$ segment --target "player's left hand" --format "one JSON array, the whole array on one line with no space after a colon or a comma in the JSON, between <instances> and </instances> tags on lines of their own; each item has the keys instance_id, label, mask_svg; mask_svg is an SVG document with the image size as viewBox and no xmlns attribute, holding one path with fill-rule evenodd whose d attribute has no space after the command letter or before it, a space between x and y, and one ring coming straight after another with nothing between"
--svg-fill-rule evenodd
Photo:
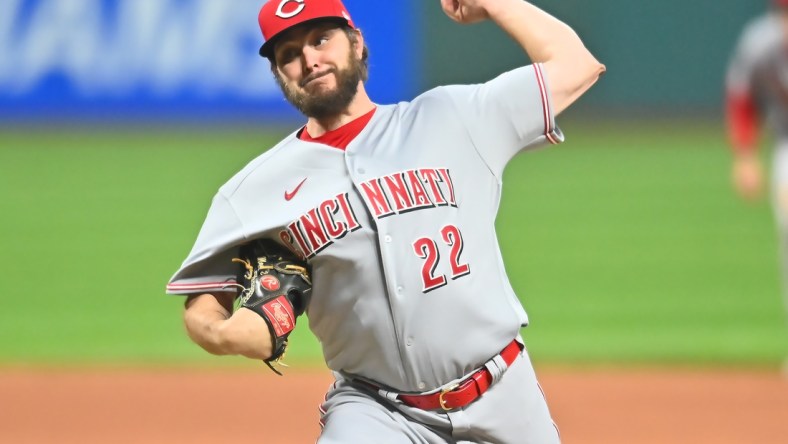
<instances>
[{"instance_id":1,"label":"player's left hand","mask_svg":"<svg viewBox=\"0 0 788 444\"><path fill-rule=\"evenodd\" d=\"M468 24L479 22L489 18L489 15L486 8L484 0L441 0L441 5L444 12L453 20L459 23Z\"/></svg>"},{"instance_id":2,"label":"player's left hand","mask_svg":"<svg viewBox=\"0 0 788 444\"><path fill-rule=\"evenodd\" d=\"M294 253L270 239L258 239L239 248L239 257L232 260L240 264L237 288L240 290L237 302L238 308L230 319L238 315L248 316L247 312L257 314L269 328L268 338L272 340L271 353L264 361L272 370L281 375L275 366L280 364L288 344L288 337L295 327L296 319L305 312L311 295L312 285L309 265L297 257Z\"/></svg>"},{"instance_id":3,"label":"player's left hand","mask_svg":"<svg viewBox=\"0 0 788 444\"><path fill-rule=\"evenodd\" d=\"M734 187L739 196L748 201L754 201L762 197L763 193L763 169L760 160L756 154L738 155L734 160L732 174L732 179Z\"/></svg>"}]
</instances>

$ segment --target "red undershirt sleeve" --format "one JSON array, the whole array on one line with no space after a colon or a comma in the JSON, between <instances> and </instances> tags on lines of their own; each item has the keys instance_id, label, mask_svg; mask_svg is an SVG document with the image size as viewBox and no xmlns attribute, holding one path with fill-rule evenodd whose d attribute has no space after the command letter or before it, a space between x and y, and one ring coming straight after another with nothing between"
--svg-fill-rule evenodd
<instances>
[{"instance_id":1,"label":"red undershirt sleeve","mask_svg":"<svg viewBox=\"0 0 788 444\"><path fill-rule=\"evenodd\" d=\"M755 151L758 133L758 121L759 119L758 110L752 95L746 92L742 93L736 93L729 90L726 95L726 118L728 130L728 135L734 150L738 153L746 153Z\"/></svg>"}]
</instances>

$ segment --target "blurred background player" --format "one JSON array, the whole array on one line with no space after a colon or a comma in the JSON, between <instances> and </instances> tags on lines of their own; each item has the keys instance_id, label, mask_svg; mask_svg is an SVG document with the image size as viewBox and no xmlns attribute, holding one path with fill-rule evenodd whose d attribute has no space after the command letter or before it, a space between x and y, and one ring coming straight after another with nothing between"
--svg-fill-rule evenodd
<instances>
[{"instance_id":1,"label":"blurred background player","mask_svg":"<svg viewBox=\"0 0 788 444\"><path fill-rule=\"evenodd\" d=\"M757 200L764 195L764 171L758 151L758 136L761 125L766 124L772 131L775 143L772 177L772 197L780 245L781 269L785 307L788 309L788 201L788 0L770 0L771 6L767 12L749 22L742 31L728 66L726 80L726 120L733 151L732 180L736 192L746 200ZM788 358L783 366L788 371Z\"/></svg>"}]
</instances>

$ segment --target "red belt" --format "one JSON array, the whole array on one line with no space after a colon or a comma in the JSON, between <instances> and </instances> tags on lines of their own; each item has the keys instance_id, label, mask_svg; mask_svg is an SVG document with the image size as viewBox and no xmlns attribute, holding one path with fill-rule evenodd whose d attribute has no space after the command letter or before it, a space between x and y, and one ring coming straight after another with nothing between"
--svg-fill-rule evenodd
<instances>
[{"instance_id":1,"label":"red belt","mask_svg":"<svg viewBox=\"0 0 788 444\"><path fill-rule=\"evenodd\" d=\"M440 409L448 411L467 406L488 390L493 380L493 376L485 366L463 380L448 386L438 392L421 395L412 395L400 394L396 397L407 405L426 410L435 410ZM500 355L508 367L513 363L522 350L520 343L514 340L501 351Z\"/></svg>"}]
</instances>

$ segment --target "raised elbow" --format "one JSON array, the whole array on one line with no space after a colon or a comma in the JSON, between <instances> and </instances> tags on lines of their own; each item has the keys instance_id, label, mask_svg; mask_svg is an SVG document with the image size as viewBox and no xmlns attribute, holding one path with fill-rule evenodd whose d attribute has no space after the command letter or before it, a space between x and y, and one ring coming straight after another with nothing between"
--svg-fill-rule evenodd
<instances>
[{"instance_id":1,"label":"raised elbow","mask_svg":"<svg viewBox=\"0 0 788 444\"><path fill-rule=\"evenodd\" d=\"M558 60L552 60L543 64L548 76L554 114L558 114L573 103L593 86L606 71L606 66L598 61L590 52L584 48L571 55Z\"/></svg>"}]
</instances>

